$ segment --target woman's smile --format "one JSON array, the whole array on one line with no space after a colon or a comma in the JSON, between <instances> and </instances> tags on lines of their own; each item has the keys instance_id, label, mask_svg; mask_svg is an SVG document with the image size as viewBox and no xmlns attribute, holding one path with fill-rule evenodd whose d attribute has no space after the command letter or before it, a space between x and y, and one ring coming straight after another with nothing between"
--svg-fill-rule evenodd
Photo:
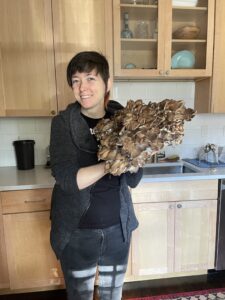
<instances>
[{"instance_id":1,"label":"woman's smile","mask_svg":"<svg viewBox=\"0 0 225 300\"><path fill-rule=\"evenodd\" d=\"M92 95L82 95L79 97L83 100L88 99L92 97Z\"/></svg>"}]
</instances>

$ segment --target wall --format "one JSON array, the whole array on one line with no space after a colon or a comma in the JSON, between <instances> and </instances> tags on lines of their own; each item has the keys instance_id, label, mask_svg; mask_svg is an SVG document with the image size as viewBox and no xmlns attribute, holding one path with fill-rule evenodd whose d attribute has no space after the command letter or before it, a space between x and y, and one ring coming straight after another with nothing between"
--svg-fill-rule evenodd
<instances>
[{"instance_id":1,"label":"wall","mask_svg":"<svg viewBox=\"0 0 225 300\"><path fill-rule=\"evenodd\" d=\"M0 118L0 141L1 139L0 148L0 166L15 166L16 164L13 142L14 140L23 139L35 139L35 164L37 165L46 164L46 148L49 143L50 130L51 118Z\"/></svg>"},{"instance_id":2,"label":"wall","mask_svg":"<svg viewBox=\"0 0 225 300\"><path fill-rule=\"evenodd\" d=\"M51 118L0 118L0 166L16 166L14 149L12 143L16 139L35 139L35 165L46 164L46 149L49 143ZM141 98L146 102L150 101L157 102L166 98L171 99L185 99L186 107L194 107L194 82L115 82L111 99L112 98L120 102L125 105L128 99L136 100ZM192 158L196 157L199 148L207 143L215 143L221 146L225 146L225 114L199 114L190 122L185 122L185 135L182 144L174 147L171 146L166 148L166 155L177 154L182 158L188 157Z\"/></svg>"}]
</instances>

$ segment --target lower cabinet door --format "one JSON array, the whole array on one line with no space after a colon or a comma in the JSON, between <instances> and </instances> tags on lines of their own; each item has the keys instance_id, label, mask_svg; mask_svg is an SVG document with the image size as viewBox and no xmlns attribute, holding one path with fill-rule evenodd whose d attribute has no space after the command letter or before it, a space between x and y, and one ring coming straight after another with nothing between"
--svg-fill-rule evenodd
<instances>
[{"instance_id":1,"label":"lower cabinet door","mask_svg":"<svg viewBox=\"0 0 225 300\"><path fill-rule=\"evenodd\" d=\"M134 204L135 212L139 222L139 227L133 232L132 243L132 273L133 277L140 276L170 273L173 272L174 250L174 211L172 203L162 202L160 203L144 203Z\"/></svg>"},{"instance_id":2,"label":"lower cabinet door","mask_svg":"<svg viewBox=\"0 0 225 300\"><path fill-rule=\"evenodd\" d=\"M175 216L175 268L174 272L186 272L206 270L214 268L216 236L217 201L218 200L203 200L199 201L184 201L176 203Z\"/></svg>"},{"instance_id":3,"label":"lower cabinet door","mask_svg":"<svg viewBox=\"0 0 225 300\"><path fill-rule=\"evenodd\" d=\"M131 259L132 255L131 251L132 251L130 246L130 252L129 254L127 268L125 278L125 282L129 282L131 280L132 272L132 263Z\"/></svg>"},{"instance_id":4,"label":"lower cabinet door","mask_svg":"<svg viewBox=\"0 0 225 300\"><path fill-rule=\"evenodd\" d=\"M153 276L157 274L165 274L170 273L179 274L206 271L214 268L216 228L217 208L217 200L194 200L196 201L187 200L189 201L151 203L134 203L135 212L139 221L139 228L133 232L132 245L132 258L131 262L132 268L132 276L136 277L141 276Z\"/></svg>"},{"instance_id":5,"label":"lower cabinet door","mask_svg":"<svg viewBox=\"0 0 225 300\"><path fill-rule=\"evenodd\" d=\"M63 278L60 266L51 248L49 241L50 226L49 211L44 211L40 212L34 212L10 214L3 215L3 219L7 254L9 274L10 284L10 289L21 289L40 288L52 286L58 286L63 284Z\"/></svg>"},{"instance_id":6,"label":"lower cabinet door","mask_svg":"<svg viewBox=\"0 0 225 300\"><path fill-rule=\"evenodd\" d=\"M1 202L1 192L0 194L0 290L9 288L9 279L8 272L7 259L6 252L5 241L3 225L2 209Z\"/></svg>"}]
</instances>

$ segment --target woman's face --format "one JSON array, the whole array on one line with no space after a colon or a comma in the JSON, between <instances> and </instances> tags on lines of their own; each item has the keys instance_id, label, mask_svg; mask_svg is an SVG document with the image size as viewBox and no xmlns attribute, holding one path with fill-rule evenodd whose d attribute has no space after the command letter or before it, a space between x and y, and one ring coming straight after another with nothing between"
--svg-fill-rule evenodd
<instances>
[{"instance_id":1,"label":"woman's face","mask_svg":"<svg viewBox=\"0 0 225 300\"><path fill-rule=\"evenodd\" d=\"M104 111L104 98L106 93L109 89L109 83L106 87L104 82L100 74L96 74L96 70L93 70L88 73L82 72L83 73L76 72L72 77L72 87L74 94L76 100L80 103L82 112L87 115L90 111L90 116L103 117L98 115Z\"/></svg>"}]
</instances>

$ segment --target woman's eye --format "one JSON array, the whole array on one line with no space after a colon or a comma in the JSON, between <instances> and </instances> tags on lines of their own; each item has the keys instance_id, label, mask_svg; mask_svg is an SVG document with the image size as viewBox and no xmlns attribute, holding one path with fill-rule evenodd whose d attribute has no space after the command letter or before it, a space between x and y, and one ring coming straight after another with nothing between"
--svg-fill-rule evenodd
<instances>
[{"instance_id":1,"label":"woman's eye","mask_svg":"<svg viewBox=\"0 0 225 300\"><path fill-rule=\"evenodd\" d=\"M79 80L77 79L72 79L72 85L78 84L79 82Z\"/></svg>"},{"instance_id":2,"label":"woman's eye","mask_svg":"<svg viewBox=\"0 0 225 300\"><path fill-rule=\"evenodd\" d=\"M94 79L96 78L91 76L86 79L89 81L96 80Z\"/></svg>"}]
</instances>

